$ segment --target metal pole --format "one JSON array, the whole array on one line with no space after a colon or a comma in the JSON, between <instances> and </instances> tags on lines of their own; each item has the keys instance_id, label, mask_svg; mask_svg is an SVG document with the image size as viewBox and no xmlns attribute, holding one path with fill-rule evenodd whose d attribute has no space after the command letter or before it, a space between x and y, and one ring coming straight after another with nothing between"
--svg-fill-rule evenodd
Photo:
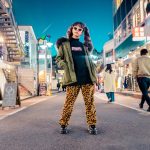
<instances>
[{"instance_id":1,"label":"metal pole","mask_svg":"<svg viewBox=\"0 0 150 150\"><path fill-rule=\"evenodd\" d=\"M49 67L51 67L50 74L50 90L52 93L52 54L50 54L51 60L50 64L51 62L51 66Z\"/></svg>"},{"instance_id":2,"label":"metal pole","mask_svg":"<svg viewBox=\"0 0 150 150\"><path fill-rule=\"evenodd\" d=\"M47 42L48 41L44 40L45 52L45 82L48 90L47 77L47 48L48 50Z\"/></svg>"},{"instance_id":3,"label":"metal pole","mask_svg":"<svg viewBox=\"0 0 150 150\"><path fill-rule=\"evenodd\" d=\"M39 41L37 41L37 45L35 46L37 46L36 50L37 48L37 54L36 52L37 59L37 63L36 61L37 65L37 69L35 70L37 70L36 74L37 88L37 96L39 96Z\"/></svg>"}]
</instances>

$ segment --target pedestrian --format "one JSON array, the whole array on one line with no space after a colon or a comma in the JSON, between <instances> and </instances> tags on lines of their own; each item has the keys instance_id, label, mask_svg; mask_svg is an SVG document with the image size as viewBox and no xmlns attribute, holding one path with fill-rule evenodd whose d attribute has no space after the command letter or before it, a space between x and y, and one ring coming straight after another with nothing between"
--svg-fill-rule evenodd
<instances>
[{"instance_id":1,"label":"pedestrian","mask_svg":"<svg viewBox=\"0 0 150 150\"><path fill-rule=\"evenodd\" d=\"M61 118L59 122L61 126L61 133L64 134L68 133L68 129L67 128L68 124L73 108L74 103L79 93L79 92L81 88L82 93L85 103L86 111L86 115L89 133L92 134L97 134L96 123L96 111L94 103L94 83L96 83L96 70L94 65L89 55L93 48L90 36L89 31L85 24L81 22L76 22L72 24L67 32L67 37L60 38L56 43L58 51L57 58L56 56L56 61L59 67L63 67L64 69L64 83L62 84L66 85L66 99L63 110ZM84 34L84 43L79 40L82 34Z\"/></svg>"},{"instance_id":2,"label":"pedestrian","mask_svg":"<svg viewBox=\"0 0 150 150\"><path fill-rule=\"evenodd\" d=\"M104 91L106 94L108 98L108 103L116 101L115 100L114 92L116 91L115 78L115 73L112 69L112 68L111 64L107 64L106 69L105 68L103 76L104 78Z\"/></svg>"},{"instance_id":3,"label":"pedestrian","mask_svg":"<svg viewBox=\"0 0 150 150\"><path fill-rule=\"evenodd\" d=\"M57 89L59 93L60 90L60 83L58 82L57 85Z\"/></svg>"},{"instance_id":4,"label":"pedestrian","mask_svg":"<svg viewBox=\"0 0 150 150\"><path fill-rule=\"evenodd\" d=\"M63 83L62 85L62 89L65 93L66 89L66 87Z\"/></svg>"},{"instance_id":5,"label":"pedestrian","mask_svg":"<svg viewBox=\"0 0 150 150\"><path fill-rule=\"evenodd\" d=\"M146 55L148 55L148 50L146 49L142 49L140 52L140 54L141 56L137 58L133 61L133 67L132 72L133 70L133 75L137 80L139 87L142 93L141 101L139 105L140 108L143 108L144 102L146 101L149 107L148 107L147 111L150 112L150 98L148 94L148 90L150 86L150 57Z\"/></svg>"}]
</instances>

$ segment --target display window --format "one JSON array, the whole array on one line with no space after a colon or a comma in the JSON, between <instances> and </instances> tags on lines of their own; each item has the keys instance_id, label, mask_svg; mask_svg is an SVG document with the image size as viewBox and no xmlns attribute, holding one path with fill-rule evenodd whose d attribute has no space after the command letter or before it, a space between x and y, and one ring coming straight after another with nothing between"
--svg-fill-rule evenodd
<instances>
[{"instance_id":1,"label":"display window","mask_svg":"<svg viewBox=\"0 0 150 150\"><path fill-rule=\"evenodd\" d=\"M126 19L122 22L122 38L125 39L127 35L126 32L127 30Z\"/></svg>"}]
</instances>

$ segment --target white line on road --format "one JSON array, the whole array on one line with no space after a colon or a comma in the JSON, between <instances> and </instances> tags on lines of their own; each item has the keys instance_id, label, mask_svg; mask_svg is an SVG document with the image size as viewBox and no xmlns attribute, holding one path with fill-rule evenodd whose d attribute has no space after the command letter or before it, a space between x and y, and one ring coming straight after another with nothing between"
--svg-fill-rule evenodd
<instances>
[{"instance_id":1,"label":"white line on road","mask_svg":"<svg viewBox=\"0 0 150 150\"><path fill-rule=\"evenodd\" d=\"M27 108L37 104L41 102L43 102L49 99L46 98L45 99L34 103L26 107L26 106L19 109L15 111L4 116L0 117L0 120L2 120L8 117L9 116L13 115L23 110L27 109ZM53 95L55 96L52 96L49 98L53 98L57 96L58 95Z\"/></svg>"},{"instance_id":2,"label":"white line on road","mask_svg":"<svg viewBox=\"0 0 150 150\"><path fill-rule=\"evenodd\" d=\"M18 112L19 112L27 108L28 107L23 107L13 112L6 115L2 117L0 117L0 120L2 120L7 117L17 113Z\"/></svg>"},{"instance_id":3,"label":"white line on road","mask_svg":"<svg viewBox=\"0 0 150 150\"><path fill-rule=\"evenodd\" d=\"M150 113L145 111L141 109L139 109L126 105L116 102L112 102L115 104L125 107L135 110L140 112L140 114L149 115L150 115ZM101 100L106 101L108 100L100 98L96 93L95 96L96 97Z\"/></svg>"}]
</instances>

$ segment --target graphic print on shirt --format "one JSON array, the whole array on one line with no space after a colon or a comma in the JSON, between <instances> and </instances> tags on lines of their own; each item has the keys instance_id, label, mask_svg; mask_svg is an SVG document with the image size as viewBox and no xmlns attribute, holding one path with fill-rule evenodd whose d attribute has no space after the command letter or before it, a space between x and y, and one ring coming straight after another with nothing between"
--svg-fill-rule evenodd
<instances>
[{"instance_id":1,"label":"graphic print on shirt","mask_svg":"<svg viewBox=\"0 0 150 150\"><path fill-rule=\"evenodd\" d=\"M82 51L82 47L72 47L72 51Z\"/></svg>"}]
</instances>

